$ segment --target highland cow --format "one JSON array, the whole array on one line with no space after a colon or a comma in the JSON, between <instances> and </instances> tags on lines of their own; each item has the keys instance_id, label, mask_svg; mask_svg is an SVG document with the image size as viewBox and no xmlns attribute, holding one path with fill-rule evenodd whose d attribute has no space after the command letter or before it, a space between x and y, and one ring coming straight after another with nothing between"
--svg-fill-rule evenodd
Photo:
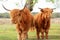
<instances>
[{"instance_id":1,"label":"highland cow","mask_svg":"<svg viewBox=\"0 0 60 40\"><path fill-rule=\"evenodd\" d=\"M9 10L4 7L4 5L2 5L4 9L8 10L9 12L10 10L10 17L13 24L16 24L16 29L18 33L18 40L27 40L25 39L29 36L28 35L29 28L33 27L33 17L30 12L30 10L26 7L25 6L22 10L18 9Z\"/></svg>"},{"instance_id":2,"label":"highland cow","mask_svg":"<svg viewBox=\"0 0 60 40\"><path fill-rule=\"evenodd\" d=\"M44 39L44 32L47 40L48 38L48 34L50 27L50 23L51 15L53 11L53 9L47 8L43 8L42 10L41 8L41 13L38 13L38 14L34 16L35 22L35 26L37 34L37 36L38 40L40 39L39 33L40 34L41 33L42 40Z\"/></svg>"}]
</instances>

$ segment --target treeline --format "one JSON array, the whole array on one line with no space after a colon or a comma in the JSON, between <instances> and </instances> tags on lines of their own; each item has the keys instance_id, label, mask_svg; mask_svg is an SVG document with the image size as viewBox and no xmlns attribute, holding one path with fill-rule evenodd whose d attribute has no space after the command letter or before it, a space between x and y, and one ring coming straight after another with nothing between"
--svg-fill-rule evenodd
<instances>
[{"instance_id":1,"label":"treeline","mask_svg":"<svg viewBox=\"0 0 60 40\"><path fill-rule=\"evenodd\" d=\"M9 13L5 12L6 13L0 13L0 18L10 18L10 17ZM50 17L55 18L60 18L60 13L52 13L52 16ZM34 15L38 13L32 13Z\"/></svg>"},{"instance_id":2,"label":"treeline","mask_svg":"<svg viewBox=\"0 0 60 40\"><path fill-rule=\"evenodd\" d=\"M52 16L50 17L55 18L60 18L60 13L52 13Z\"/></svg>"},{"instance_id":3,"label":"treeline","mask_svg":"<svg viewBox=\"0 0 60 40\"><path fill-rule=\"evenodd\" d=\"M60 13L52 13L51 19L52 18L60 18ZM34 16L36 13L33 13Z\"/></svg>"},{"instance_id":4,"label":"treeline","mask_svg":"<svg viewBox=\"0 0 60 40\"><path fill-rule=\"evenodd\" d=\"M5 12L6 13L0 13L0 18L10 18L10 17L9 13Z\"/></svg>"}]
</instances>

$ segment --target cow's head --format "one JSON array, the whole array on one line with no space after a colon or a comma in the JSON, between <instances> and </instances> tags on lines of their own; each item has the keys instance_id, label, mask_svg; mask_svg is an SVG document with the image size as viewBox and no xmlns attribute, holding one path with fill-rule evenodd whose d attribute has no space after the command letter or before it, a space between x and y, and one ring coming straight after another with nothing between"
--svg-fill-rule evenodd
<instances>
[{"instance_id":1,"label":"cow's head","mask_svg":"<svg viewBox=\"0 0 60 40\"><path fill-rule=\"evenodd\" d=\"M42 8L44 9L40 8L41 10L40 11L44 14L45 14L50 17L52 13L55 8L51 9L52 8Z\"/></svg>"},{"instance_id":2,"label":"cow's head","mask_svg":"<svg viewBox=\"0 0 60 40\"><path fill-rule=\"evenodd\" d=\"M40 10L42 15L43 15L44 18L50 18L52 13L55 8L51 9L52 8L42 8L44 9L40 8L42 10Z\"/></svg>"},{"instance_id":3,"label":"cow's head","mask_svg":"<svg viewBox=\"0 0 60 40\"><path fill-rule=\"evenodd\" d=\"M16 9L10 10L4 7L4 5L2 5L2 6L5 10L10 11L10 17L13 24L15 24L21 21L22 19L23 9L24 11L25 7L21 10L20 9Z\"/></svg>"},{"instance_id":4,"label":"cow's head","mask_svg":"<svg viewBox=\"0 0 60 40\"><path fill-rule=\"evenodd\" d=\"M41 8L41 12L48 13L52 13L53 11L53 9L47 8L43 8L42 10Z\"/></svg>"},{"instance_id":5,"label":"cow's head","mask_svg":"<svg viewBox=\"0 0 60 40\"><path fill-rule=\"evenodd\" d=\"M19 23L22 19L22 13L20 11L22 10L16 9L12 10L11 9L10 16L12 23L17 24L15 23Z\"/></svg>"}]
</instances>

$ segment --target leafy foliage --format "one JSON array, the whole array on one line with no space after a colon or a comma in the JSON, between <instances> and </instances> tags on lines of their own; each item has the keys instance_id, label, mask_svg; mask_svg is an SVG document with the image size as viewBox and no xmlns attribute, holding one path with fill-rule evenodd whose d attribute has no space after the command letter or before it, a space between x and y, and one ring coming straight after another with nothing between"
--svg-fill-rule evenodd
<instances>
[{"instance_id":1,"label":"leafy foliage","mask_svg":"<svg viewBox=\"0 0 60 40\"><path fill-rule=\"evenodd\" d=\"M27 5L30 10L32 11L32 9L34 5L37 1L38 0L26 0L28 5Z\"/></svg>"},{"instance_id":2,"label":"leafy foliage","mask_svg":"<svg viewBox=\"0 0 60 40\"><path fill-rule=\"evenodd\" d=\"M52 1L50 2L54 3L54 0L45 0L48 2Z\"/></svg>"}]
</instances>

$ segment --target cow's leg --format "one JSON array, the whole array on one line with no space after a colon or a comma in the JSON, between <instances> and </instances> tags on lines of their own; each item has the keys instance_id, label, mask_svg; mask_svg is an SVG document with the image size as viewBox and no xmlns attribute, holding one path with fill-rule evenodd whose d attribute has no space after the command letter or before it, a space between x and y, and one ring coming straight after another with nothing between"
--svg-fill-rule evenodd
<instances>
[{"instance_id":1,"label":"cow's leg","mask_svg":"<svg viewBox=\"0 0 60 40\"><path fill-rule=\"evenodd\" d=\"M26 39L28 39L28 33L26 33Z\"/></svg>"},{"instance_id":2,"label":"cow's leg","mask_svg":"<svg viewBox=\"0 0 60 40\"><path fill-rule=\"evenodd\" d=\"M23 35L27 40L28 38L28 33L26 32L27 33L23 33Z\"/></svg>"},{"instance_id":3,"label":"cow's leg","mask_svg":"<svg viewBox=\"0 0 60 40\"><path fill-rule=\"evenodd\" d=\"M22 33L20 29L18 32L18 40L22 40L22 36L21 38Z\"/></svg>"},{"instance_id":4,"label":"cow's leg","mask_svg":"<svg viewBox=\"0 0 60 40\"><path fill-rule=\"evenodd\" d=\"M41 29L41 34L42 40L44 40L44 31L45 30Z\"/></svg>"},{"instance_id":5,"label":"cow's leg","mask_svg":"<svg viewBox=\"0 0 60 40\"><path fill-rule=\"evenodd\" d=\"M36 30L37 34L37 40L41 39L40 38L39 34L39 30L38 29Z\"/></svg>"},{"instance_id":6,"label":"cow's leg","mask_svg":"<svg viewBox=\"0 0 60 40\"><path fill-rule=\"evenodd\" d=\"M46 36L46 40L48 40L48 30L46 30L45 33Z\"/></svg>"},{"instance_id":7,"label":"cow's leg","mask_svg":"<svg viewBox=\"0 0 60 40\"><path fill-rule=\"evenodd\" d=\"M22 40L21 35L21 33L19 33L18 36L18 40Z\"/></svg>"},{"instance_id":8,"label":"cow's leg","mask_svg":"<svg viewBox=\"0 0 60 40\"><path fill-rule=\"evenodd\" d=\"M47 27L45 31L46 39L47 40L48 40L48 34L50 27L50 19L47 23L46 27Z\"/></svg>"},{"instance_id":9,"label":"cow's leg","mask_svg":"<svg viewBox=\"0 0 60 40\"><path fill-rule=\"evenodd\" d=\"M16 24L16 30L18 34L18 40L22 40L21 36L22 34L22 30L20 29L20 25L18 24Z\"/></svg>"},{"instance_id":10,"label":"cow's leg","mask_svg":"<svg viewBox=\"0 0 60 40\"><path fill-rule=\"evenodd\" d=\"M27 36L27 32L25 31L23 31L22 36L21 34L22 40L26 40Z\"/></svg>"}]
</instances>

